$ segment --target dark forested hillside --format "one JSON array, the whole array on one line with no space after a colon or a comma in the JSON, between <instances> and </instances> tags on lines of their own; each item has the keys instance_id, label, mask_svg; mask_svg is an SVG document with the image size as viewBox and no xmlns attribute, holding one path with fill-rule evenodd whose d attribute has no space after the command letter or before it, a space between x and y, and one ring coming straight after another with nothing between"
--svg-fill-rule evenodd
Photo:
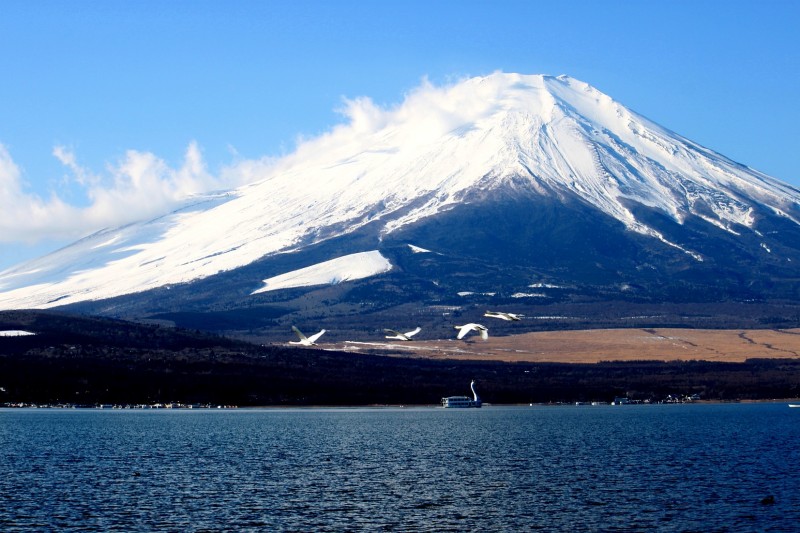
<instances>
[{"instance_id":1,"label":"dark forested hillside","mask_svg":"<svg viewBox=\"0 0 800 533\"><path fill-rule=\"evenodd\" d=\"M673 395L699 394L702 399L752 399L800 397L800 360L761 360L742 363L679 362L667 363L646 362L589 364L585 365L479 362L403 358L278 346L260 346L197 332L104 319L27 311L0 313L0 330L23 329L37 334L23 337L0 337L0 404L20 403L123 404L170 402L248 405L321 405L436 404L442 396L469 393L469 381L475 378L484 401L491 403L609 401L617 396L657 400Z\"/></svg>"}]
</instances>

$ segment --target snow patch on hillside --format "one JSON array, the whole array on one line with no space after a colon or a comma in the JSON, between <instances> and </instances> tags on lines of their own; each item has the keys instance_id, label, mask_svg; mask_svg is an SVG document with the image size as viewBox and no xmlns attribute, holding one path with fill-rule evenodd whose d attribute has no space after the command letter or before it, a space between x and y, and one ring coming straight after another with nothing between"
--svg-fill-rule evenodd
<instances>
[{"instance_id":1,"label":"snow patch on hillside","mask_svg":"<svg viewBox=\"0 0 800 533\"><path fill-rule=\"evenodd\" d=\"M407 244L413 253L429 253L432 251L411 244Z\"/></svg>"},{"instance_id":2,"label":"snow patch on hillside","mask_svg":"<svg viewBox=\"0 0 800 533\"><path fill-rule=\"evenodd\" d=\"M332 285L347 281L362 279L389 271L392 267L391 263L376 250L343 256L314 265L286 273L263 280L265 286L253 292L255 294L282 289L320 285Z\"/></svg>"},{"instance_id":3,"label":"snow patch on hillside","mask_svg":"<svg viewBox=\"0 0 800 533\"><path fill-rule=\"evenodd\" d=\"M35 333L23 330L4 330L0 332L0 337L9 337L28 336L35 335Z\"/></svg>"}]
</instances>

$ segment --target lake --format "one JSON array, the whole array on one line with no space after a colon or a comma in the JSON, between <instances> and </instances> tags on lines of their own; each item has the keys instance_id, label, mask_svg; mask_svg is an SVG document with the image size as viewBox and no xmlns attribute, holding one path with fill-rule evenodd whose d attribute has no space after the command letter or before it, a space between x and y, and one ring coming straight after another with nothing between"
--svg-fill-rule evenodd
<instances>
[{"instance_id":1,"label":"lake","mask_svg":"<svg viewBox=\"0 0 800 533\"><path fill-rule=\"evenodd\" d=\"M255 531L467 531L591 530L596 531L798 531L800 520L800 411L783 403L612 406L489 406L482 409L400 408L182 410L0 409L0 530L169 531L246 530Z\"/></svg>"}]
</instances>

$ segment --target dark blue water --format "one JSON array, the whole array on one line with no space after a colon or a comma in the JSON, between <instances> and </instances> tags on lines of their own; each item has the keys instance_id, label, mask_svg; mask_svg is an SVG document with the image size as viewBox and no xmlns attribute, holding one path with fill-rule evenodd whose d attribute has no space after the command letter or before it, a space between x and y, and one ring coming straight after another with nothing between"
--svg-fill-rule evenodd
<instances>
[{"instance_id":1,"label":"dark blue water","mask_svg":"<svg viewBox=\"0 0 800 533\"><path fill-rule=\"evenodd\" d=\"M364 531L528 531L532 530L591 531L800 531L800 411L783 404L699 405L595 407L490 407L478 410L411 409L370 409L187 411L0 410L0 530L163 531L237 530ZM760 503L771 494L775 504Z\"/></svg>"}]
</instances>

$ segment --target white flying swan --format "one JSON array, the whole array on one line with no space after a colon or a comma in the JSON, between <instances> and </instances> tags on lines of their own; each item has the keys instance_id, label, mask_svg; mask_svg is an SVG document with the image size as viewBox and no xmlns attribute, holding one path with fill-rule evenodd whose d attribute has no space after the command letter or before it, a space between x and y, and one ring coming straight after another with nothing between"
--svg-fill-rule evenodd
<instances>
[{"instance_id":1,"label":"white flying swan","mask_svg":"<svg viewBox=\"0 0 800 533\"><path fill-rule=\"evenodd\" d=\"M292 329L295 333L299 339L299 341L289 341L289 344L297 345L310 346L316 346L316 340L322 336L327 330L323 329L317 333L307 338L297 327L293 326L292 325Z\"/></svg>"},{"instance_id":2,"label":"white flying swan","mask_svg":"<svg viewBox=\"0 0 800 533\"><path fill-rule=\"evenodd\" d=\"M501 319L507 321L520 321L523 315L512 313L496 311L489 311L487 310L483 316L488 317Z\"/></svg>"},{"instance_id":3,"label":"white flying swan","mask_svg":"<svg viewBox=\"0 0 800 533\"><path fill-rule=\"evenodd\" d=\"M394 339L404 341L410 341L412 337L421 331L421 327L417 327L417 328L411 331L403 333L390 329L384 329L384 332L392 334L384 338L388 339Z\"/></svg>"},{"instance_id":4,"label":"white flying swan","mask_svg":"<svg viewBox=\"0 0 800 533\"><path fill-rule=\"evenodd\" d=\"M468 332L473 331L480 332L481 337L484 341L488 339L488 328L480 324L474 323L469 323L462 326L455 326L455 330L456 329L460 330L457 336L457 339L462 339Z\"/></svg>"}]
</instances>

